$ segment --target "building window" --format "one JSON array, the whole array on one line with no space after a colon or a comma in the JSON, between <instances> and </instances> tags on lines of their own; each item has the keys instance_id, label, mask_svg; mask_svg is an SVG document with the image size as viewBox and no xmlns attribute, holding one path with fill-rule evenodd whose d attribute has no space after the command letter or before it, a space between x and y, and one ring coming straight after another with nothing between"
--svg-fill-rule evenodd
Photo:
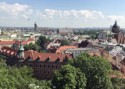
<instances>
[{"instance_id":1,"label":"building window","mask_svg":"<svg viewBox=\"0 0 125 89\"><path fill-rule=\"evenodd\" d=\"M40 72L41 73L42 73L41 69Z\"/></svg>"},{"instance_id":2,"label":"building window","mask_svg":"<svg viewBox=\"0 0 125 89\"><path fill-rule=\"evenodd\" d=\"M46 73L46 71L43 72Z\"/></svg>"},{"instance_id":3,"label":"building window","mask_svg":"<svg viewBox=\"0 0 125 89\"><path fill-rule=\"evenodd\" d=\"M52 67L53 68L54 68L53 64Z\"/></svg>"},{"instance_id":4,"label":"building window","mask_svg":"<svg viewBox=\"0 0 125 89\"><path fill-rule=\"evenodd\" d=\"M32 64L30 64L30 67L32 67Z\"/></svg>"},{"instance_id":5,"label":"building window","mask_svg":"<svg viewBox=\"0 0 125 89\"><path fill-rule=\"evenodd\" d=\"M44 67L45 69L45 64Z\"/></svg>"}]
</instances>

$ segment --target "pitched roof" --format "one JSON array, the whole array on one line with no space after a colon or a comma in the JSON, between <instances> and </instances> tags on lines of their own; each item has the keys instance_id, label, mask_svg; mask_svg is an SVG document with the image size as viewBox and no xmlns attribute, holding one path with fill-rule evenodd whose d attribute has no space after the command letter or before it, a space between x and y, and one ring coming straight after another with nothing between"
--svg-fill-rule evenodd
<instances>
[{"instance_id":1,"label":"pitched roof","mask_svg":"<svg viewBox=\"0 0 125 89\"><path fill-rule=\"evenodd\" d=\"M5 45L14 44L16 42L14 41L1 41L0 39L0 45Z\"/></svg>"},{"instance_id":2,"label":"pitched roof","mask_svg":"<svg viewBox=\"0 0 125 89\"><path fill-rule=\"evenodd\" d=\"M58 62L62 62L66 60L65 59L69 58L67 59L72 58L72 55L68 54L63 54L49 53L40 53L36 51L30 50L27 51L24 51L24 60L26 60L30 58L31 61L37 61L35 60L43 61L56 62L58 59ZM0 53L2 53L8 56L16 56L16 55L18 51L18 50L13 49L8 47L3 47L0 51ZM49 61L48 59L49 57Z\"/></svg>"},{"instance_id":3,"label":"pitched roof","mask_svg":"<svg viewBox=\"0 0 125 89\"><path fill-rule=\"evenodd\" d=\"M45 60L49 58L50 59L49 62L54 62L58 59L60 59L59 62L63 62L66 57L71 58L73 57L69 54L63 54L49 53L39 53L35 51L31 50L27 50L29 51L25 51L24 55L25 53L25 59L26 59L30 56L32 60L40 59L38 60L41 61L47 61Z\"/></svg>"},{"instance_id":4,"label":"pitched roof","mask_svg":"<svg viewBox=\"0 0 125 89\"><path fill-rule=\"evenodd\" d=\"M20 42L20 41L15 40L14 42L14 40L8 41L4 41L0 40L0 45L7 45L18 44L19 46ZM22 44L25 45L32 41L33 41L33 39L29 39L27 40L21 41Z\"/></svg>"},{"instance_id":5,"label":"pitched roof","mask_svg":"<svg viewBox=\"0 0 125 89\"><path fill-rule=\"evenodd\" d=\"M2 47L1 51L0 49L0 53L1 53L5 54L9 56L9 55L12 56L16 56L17 52L17 50L7 47Z\"/></svg>"},{"instance_id":6,"label":"pitched roof","mask_svg":"<svg viewBox=\"0 0 125 89\"><path fill-rule=\"evenodd\" d=\"M76 48L79 48L76 46L61 46L60 48L56 50L56 53L63 53L61 52L67 49Z\"/></svg>"}]
</instances>

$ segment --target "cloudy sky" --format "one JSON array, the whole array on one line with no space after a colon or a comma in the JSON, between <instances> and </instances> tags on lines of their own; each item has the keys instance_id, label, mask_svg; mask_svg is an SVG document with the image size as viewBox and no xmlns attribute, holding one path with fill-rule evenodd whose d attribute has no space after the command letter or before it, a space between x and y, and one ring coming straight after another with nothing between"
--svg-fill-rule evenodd
<instances>
[{"instance_id":1,"label":"cloudy sky","mask_svg":"<svg viewBox=\"0 0 125 89\"><path fill-rule=\"evenodd\" d=\"M15 27L22 26L34 26L32 25L36 22L39 27L110 27L110 25L114 24L114 21L117 20L119 25L123 28L125 27L125 0L0 0L0 26L17 26Z\"/></svg>"}]
</instances>

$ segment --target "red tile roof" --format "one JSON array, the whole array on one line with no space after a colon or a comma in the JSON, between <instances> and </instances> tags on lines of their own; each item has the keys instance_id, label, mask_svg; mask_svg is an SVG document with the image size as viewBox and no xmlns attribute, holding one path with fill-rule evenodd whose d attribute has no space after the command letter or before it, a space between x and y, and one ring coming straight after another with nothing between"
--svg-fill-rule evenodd
<instances>
[{"instance_id":1,"label":"red tile roof","mask_svg":"<svg viewBox=\"0 0 125 89\"><path fill-rule=\"evenodd\" d=\"M5 54L9 56L9 55L12 56L16 56L17 52L17 50L7 47L2 47L1 51L0 49L0 53L1 53Z\"/></svg>"},{"instance_id":2,"label":"red tile roof","mask_svg":"<svg viewBox=\"0 0 125 89\"><path fill-rule=\"evenodd\" d=\"M63 54L49 53L39 53L35 51L31 50L27 50L29 51L25 51L24 55L25 53L25 59L26 59L30 56L31 59L34 60L38 59L39 57L39 61L47 61L45 60L49 58L50 60L48 61L53 62L54 62L58 59L60 59L60 62L63 62L66 57L71 58L73 57L69 54Z\"/></svg>"},{"instance_id":3,"label":"red tile roof","mask_svg":"<svg viewBox=\"0 0 125 89\"><path fill-rule=\"evenodd\" d=\"M71 54L63 54L49 53L38 53L37 51L29 50L27 51L25 51L24 54L24 60L31 59L33 61L37 60L38 58L40 62L41 61L45 61L54 62L58 61L61 62L65 61L65 59L69 59L73 57L72 56ZM8 56L16 56L17 52L18 51L8 47L3 47L0 52L1 53L2 53Z\"/></svg>"},{"instance_id":4,"label":"red tile roof","mask_svg":"<svg viewBox=\"0 0 125 89\"><path fill-rule=\"evenodd\" d=\"M14 44L16 42L14 41L1 41L0 39L0 45L5 45Z\"/></svg>"},{"instance_id":5,"label":"red tile roof","mask_svg":"<svg viewBox=\"0 0 125 89\"><path fill-rule=\"evenodd\" d=\"M21 41L1 41L0 39L0 45L7 45L18 44L19 46L20 42ZM29 44L28 43L33 41L34 40L29 38L28 40L25 40L21 42L23 45Z\"/></svg>"},{"instance_id":6,"label":"red tile roof","mask_svg":"<svg viewBox=\"0 0 125 89\"><path fill-rule=\"evenodd\" d=\"M79 48L76 46L62 46L58 49L57 49L56 53L62 53L64 50L74 48Z\"/></svg>"}]
</instances>

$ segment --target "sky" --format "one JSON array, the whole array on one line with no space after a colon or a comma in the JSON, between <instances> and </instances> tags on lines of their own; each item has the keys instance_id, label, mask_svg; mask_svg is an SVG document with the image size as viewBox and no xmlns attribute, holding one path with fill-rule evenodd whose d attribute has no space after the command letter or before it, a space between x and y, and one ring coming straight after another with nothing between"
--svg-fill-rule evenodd
<instances>
[{"instance_id":1,"label":"sky","mask_svg":"<svg viewBox=\"0 0 125 89\"><path fill-rule=\"evenodd\" d=\"M78 28L85 27L109 27L114 24L114 21L117 20L118 24L121 28L125 28L125 0L82 0L0 0L0 26L4 26L21 27L33 27L35 22L36 24L37 22L38 27L80 27Z\"/></svg>"}]
</instances>

